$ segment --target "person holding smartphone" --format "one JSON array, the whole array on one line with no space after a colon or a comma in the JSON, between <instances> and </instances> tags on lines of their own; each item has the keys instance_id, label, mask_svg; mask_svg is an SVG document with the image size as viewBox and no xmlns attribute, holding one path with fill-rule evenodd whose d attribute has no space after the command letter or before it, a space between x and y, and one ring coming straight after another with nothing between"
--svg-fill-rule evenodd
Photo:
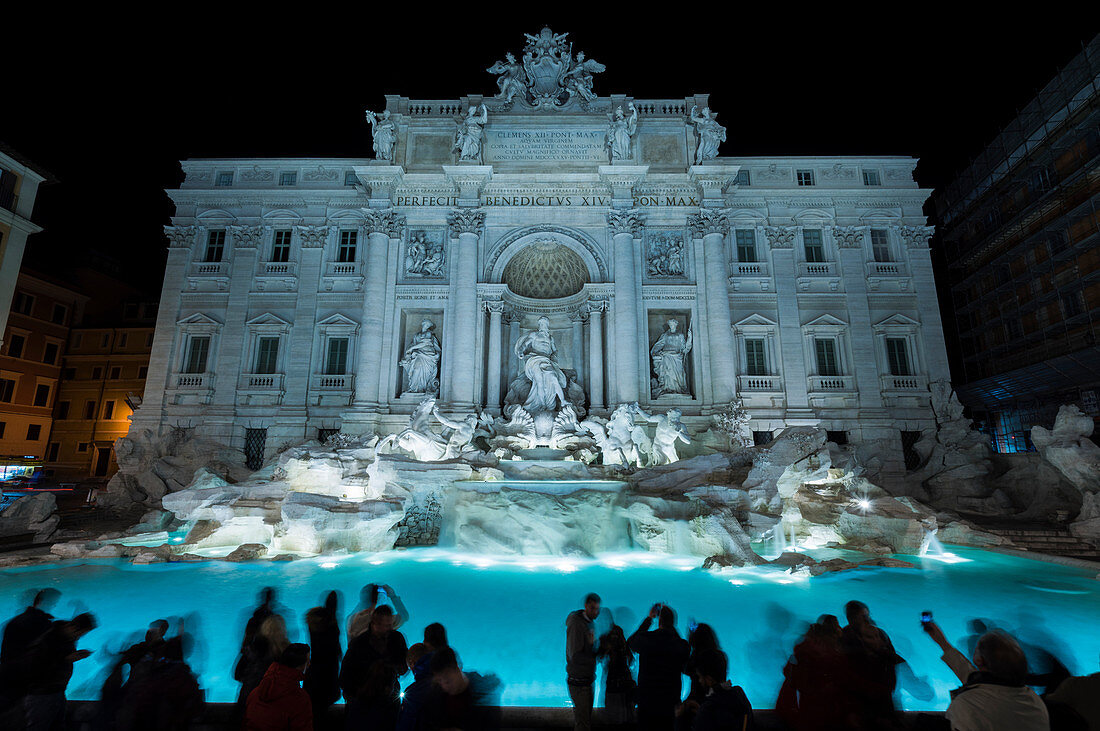
<instances>
[{"instance_id":1,"label":"person holding smartphone","mask_svg":"<svg viewBox=\"0 0 1100 731\"><path fill-rule=\"evenodd\" d=\"M678 633L675 627L675 612L666 605L659 603L652 606L648 614L628 641L628 647L638 655L638 709L639 729L673 729L675 722L676 708L681 702L682 682L681 677L684 666L690 655L690 645ZM658 629L650 631L651 624L655 618L658 622Z\"/></svg>"},{"instance_id":2,"label":"person holding smartphone","mask_svg":"<svg viewBox=\"0 0 1100 731\"><path fill-rule=\"evenodd\" d=\"M409 620L409 612L390 584L372 584L365 585L361 593L361 605L363 609L352 614L348 619L347 633L349 646L351 641L366 631L370 624L372 615L383 597L388 598L393 606L393 629L398 629Z\"/></svg>"}]
</instances>

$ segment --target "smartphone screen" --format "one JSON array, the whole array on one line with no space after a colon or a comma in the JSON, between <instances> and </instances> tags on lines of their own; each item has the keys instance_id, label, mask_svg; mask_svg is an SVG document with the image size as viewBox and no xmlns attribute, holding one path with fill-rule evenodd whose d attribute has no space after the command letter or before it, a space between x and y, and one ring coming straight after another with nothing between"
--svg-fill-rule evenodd
<instances>
[{"instance_id":1,"label":"smartphone screen","mask_svg":"<svg viewBox=\"0 0 1100 731\"><path fill-rule=\"evenodd\" d=\"M921 615L921 623L928 623L932 621L932 611L924 611Z\"/></svg>"}]
</instances>

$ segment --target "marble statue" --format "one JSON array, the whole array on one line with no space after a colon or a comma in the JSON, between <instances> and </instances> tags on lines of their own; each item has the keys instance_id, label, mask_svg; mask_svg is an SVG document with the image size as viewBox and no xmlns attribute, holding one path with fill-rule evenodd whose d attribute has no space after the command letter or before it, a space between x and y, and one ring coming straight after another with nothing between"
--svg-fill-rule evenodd
<instances>
[{"instance_id":1,"label":"marble statue","mask_svg":"<svg viewBox=\"0 0 1100 731\"><path fill-rule=\"evenodd\" d=\"M434 397L426 397L416 408L410 418L409 426L395 434L388 435L378 442L375 453L382 454L390 452L394 446L410 454L416 459L422 461L437 461L445 458L449 445L430 429L430 417L436 409Z\"/></svg>"},{"instance_id":2,"label":"marble statue","mask_svg":"<svg viewBox=\"0 0 1100 731\"><path fill-rule=\"evenodd\" d=\"M655 376L652 380L653 399L668 394L688 394L686 366L686 357L693 347L693 333L689 327L686 334L678 332L679 321L671 317L667 322L667 327L651 348L652 369Z\"/></svg>"},{"instance_id":3,"label":"marble statue","mask_svg":"<svg viewBox=\"0 0 1100 731\"><path fill-rule=\"evenodd\" d=\"M606 427L606 438L621 455L621 464L628 466L634 465L643 466L643 461L649 455L640 453L638 447L640 442L644 443L635 432L635 416L638 409L636 404L624 404L619 406L613 411L612 416Z\"/></svg>"},{"instance_id":4,"label":"marble statue","mask_svg":"<svg viewBox=\"0 0 1100 731\"><path fill-rule=\"evenodd\" d=\"M516 60L513 54L508 52L504 61L498 61L486 71L490 73L498 74L497 83L499 90L497 97L506 103L512 103L517 95L524 99L527 93L526 72L522 64Z\"/></svg>"},{"instance_id":5,"label":"marble statue","mask_svg":"<svg viewBox=\"0 0 1100 731\"><path fill-rule=\"evenodd\" d=\"M444 427L453 430L447 443L446 449L442 459L450 459L458 457L463 453L472 450L471 444L478 426L478 416L474 414L469 414L459 421L453 421L440 414L437 407L433 407L432 413Z\"/></svg>"},{"instance_id":6,"label":"marble statue","mask_svg":"<svg viewBox=\"0 0 1100 731\"><path fill-rule=\"evenodd\" d=\"M444 243L440 240L432 240L424 230L417 230L411 234L406 253L405 271L408 276L443 278L445 259Z\"/></svg>"},{"instance_id":7,"label":"marble statue","mask_svg":"<svg viewBox=\"0 0 1100 731\"><path fill-rule=\"evenodd\" d=\"M431 319L424 319L421 324L421 331L412 337L412 341L405 351L402 360L397 364L404 369L408 379L408 386L403 394L437 393L439 388L438 372L441 355L441 346L432 331L435 326Z\"/></svg>"},{"instance_id":8,"label":"marble statue","mask_svg":"<svg viewBox=\"0 0 1100 731\"><path fill-rule=\"evenodd\" d=\"M567 91L572 95L580 96L586 102L593 101L597 97L592 90L594 73L601 73L607 69L604 65L592 59L586 59L584 52L578 52L576 60L572 67L566 74L564 80Z\"/></svg>"},{"instance_id":9,"label":"marble statue","mask_svg":"<svg viewBox=\"0 0 1100 731\"><path fill-rule=\"evenodd\" d=\"M629 118L625 115L621 106L614 111L608 114L609 123L605 138L605 144L609 151L609 158L611 163L622 160L628 160L632 157L631 146L632 138L636 131L637 125L637 111L632 101L628 106L630 113Z\"/></svg>"},{"instance_id":10,"label":"marble statue","mask_svg":"<svg viewBox=\"0 0 1100 731\"><path fill-rule=\"evenodd\" d=\"M538 318L538 329L522 335L514 344L514 352L518 359L524 362L524 374L531 383L531 389L522 407L529 413L533 414L544 411L555 412L560 404L564 406L567 402L564 391L567 384L566 376L556 363L557 348L553 336L549 330L549 319L545 316Z\"/></svg>"},{"instance_id":11,"label":"marble statue","mask_svg":"<svg viewBox=\"0 0 1100 731\"><path fill-rule=\"evenodd\" d=\"M483 128L488 120L487 109L483 103L478 107L471 106L465 117L458 120L454 144L452 150L458 152L460 161L481 162Z\"/></svg>"},{"instance_id":12,"label":"marble statue","mask_svg":"<svg viewBox=\"0 0 1100 731\"><path fill-rule=\"evenodd\" d=\"M695 160L695 165L700 165L705 161L717 157L720 143L726 141L726 128L716 121L717 113L712 113L709 107L705 107L699 115L697 106L693 106L690 117L690 122L695 125L698 138Z\"/></svg>"},{"instance_id":13,"label":"marble statue","mask_svg":"<svg viewBox=\"0 0 1100 731\"><path fill-rule=\"evenodd\" d=\"M665 276L683 276L685 272L684 267L684 251L685 247L683 238L671 233L654 236L647 260L647 270L650 277Z\"/></svg>"},{"instance_id":14,"label":"marble statue","mask_svg":"<svg viewBox=\"0 0 1100 731\"><path fill-rule=\"evenodd\" d=\"M390 117L390 110L385 110L379 114L366 110L366 119L372 124L373 148L376 160L393 161L393 156L396 139L396 124Z\"/></svg>"},{"instance_id":15,"label":"marble statue","mask_svg":"<svg viewBox=\"0 0 1100 731\"><path fill-rule=\"evenodd\" d=\"M651 451L651 465L669 464L679 461L676 449L677 440L687 444L691 443L686 428L681 421L682 413L680 409L672 408L664 415L649 415L640 409L636 409L636 413L647 421L656 424Z\"/></svg>"}]
</instances>

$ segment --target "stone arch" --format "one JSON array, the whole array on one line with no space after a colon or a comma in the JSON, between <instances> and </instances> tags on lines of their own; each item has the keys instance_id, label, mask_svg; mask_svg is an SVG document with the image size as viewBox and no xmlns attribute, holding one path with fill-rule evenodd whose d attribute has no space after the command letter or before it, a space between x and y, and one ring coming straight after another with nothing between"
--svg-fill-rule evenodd
<instances>
[{"instance_id":1,"label":"stone arch","mask_svg":"<svg viewBox=\"0 0 1100 731\"><path fill-rule=\"evenodd\" d=\"M552 241L566 247L579 256L587 268L589 283L608 282L608 269L599 246L592 238L579 231L561 226L543 225L517 229L504 235L490 250L485 267L488 281L492 283L502 283L504 270L511 260L522 250L535 243Z\"/></svg>"}]
</instances>

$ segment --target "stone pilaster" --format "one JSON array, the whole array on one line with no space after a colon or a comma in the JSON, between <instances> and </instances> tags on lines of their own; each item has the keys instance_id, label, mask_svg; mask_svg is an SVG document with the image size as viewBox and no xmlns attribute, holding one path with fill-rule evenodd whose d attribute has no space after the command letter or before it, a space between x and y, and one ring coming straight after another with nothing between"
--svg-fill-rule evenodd
<instances>
[{"instance_id":1,"label":"stone pilaster","mask_svg":"<svg viewBox=\"0 0 1100 731\"><path fill-rule=\"evenodd\" d=\"M950 373L938 300L930 255L929 242L934 232L934 226L899 226L896 232L905 247L914 290L921 305L921 344L924 350L924 358L929 383L940 380L950 381Z\"/></svg>"},{"instance_id":2,"label":"stone pilaster","mask_svg":"<svg viewBox=\"0 0 1100 731\"><path fill-rule=\"evenodd\" d=\"M578 310L570 313L572 345L573 365L576 372L578 384L583 388L585 386L584 363L584 340L583 335L584 313Z\"/></svg>"},{"instance_id":3,"label":"stone pilaster","mask_svg":"<svg viewBox=\"0 0 1100 731\"><path fill-rule=\"evenodd\" d=\"M483 302L489 314L489 332L487 374L487 392L484 405L494 413L499 413L501 402L501 375L504 365L502 361L502 321L505 305L503 301L497 300Z\"/></svg>"},{"instance_id":4,"label":"stone pilaster","mask_svg":"<svg viewBox=\"0 0 1100 731\"><path fill-rule=\"evenodd\" d=\"M702 240L704 257L703 286L710 366L711 394L712 405L716 407L730 403L736 397L737 369L729 302L728 273L725 238L729 231L729 222L726 214L720 210L702 209L699 213L689 217L688 222L694 237Z\"/></svg>"},{"instance_id":5,"label":"stone pilaster","mask_svg":"<svg viewBox=\"0 0 1100 731\"><path fill-rule=\"evenodd\" d=\"M604 398L604 367L603 344L603 328L602 321L603 313L607 306L607 300L589 300L588 304L589 322L589 381L588 385L590 405L590 410L600 410L605 407Z\"/></svg>"},{"instance_id":6,"label":"stone pilaster","mask_svg":"<svg viewBox=\"0 0 1100 731\"><path fill-rule=\"evenodd\" d=\"M475 209L456 209L448 217L452 242L457 241L452 247L456 262L453 291L455 297L450 301L454 312L452 320L452 348L450 409L471 409L475 406L476 338L479 318L477 310L478 250L479 237L484 228L485 211Z\"/></svg>"},{"instance_id":7,"label":"stone pilaster","mask_svg":"<svg viewBox=\"0 0 1100 731\"><path fill-rule=\"evenodd\" d=\"M639 379L649 371L639 361L639 312L640 296L638 284L640 277L635 266L637 247L644 230L645 212L639 209L612 210L608 214L608 225L612 240L614 268L614 302L612 315L614 325L615 373L612 398L619 403L629 403L639 400Z\"/></svg>"},{"instance_id":8,"label":"stone pilaster","mask_svg":"<svg viewBox=\"0 0 1100 731\"><path fill-rule=\"evenodd\" d=\"M881 417L883 405L881 380L875 350L875 338L871 336L872 328L866 281L866 259L863 243L863 229L855 227L833 227L831 231L836 248L843 287L846 294L849 328L849 340L852 356L852 374L854 375L861 417Z\"/></svg>"},{"instance_id":9,"label":"stone pilaster","mask_svg":"<svg viewBox=\"0 0 1100 731\"><path fill-rule=\"evenodd\" d=\"M771 253L771 265L776 288L779 337L781 351L778 355L785 392L786 410L785 420L789 426L817 423L815 417L809 407L808 394L808 373L806 365L797 295L795 258L793 249L798 231L796 226L765 226L758 231L767 242Z\"/></svg>"}]
</instances>

